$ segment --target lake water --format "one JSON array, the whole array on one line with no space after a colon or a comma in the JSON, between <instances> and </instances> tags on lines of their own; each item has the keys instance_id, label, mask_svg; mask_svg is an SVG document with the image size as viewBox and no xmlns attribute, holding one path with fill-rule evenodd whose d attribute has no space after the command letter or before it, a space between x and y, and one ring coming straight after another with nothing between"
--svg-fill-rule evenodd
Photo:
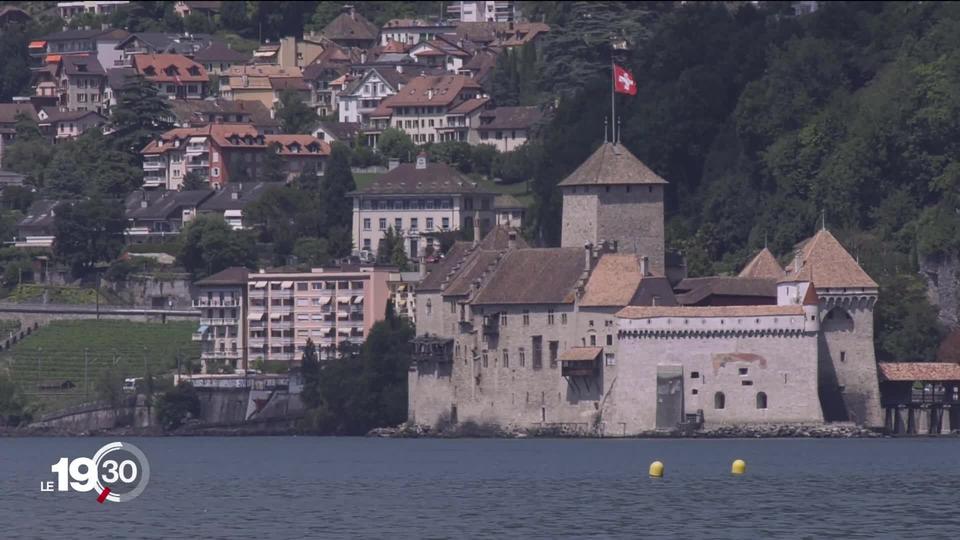
<instances>
[{"instance_id":1,"label":"lake water","mask_svg":"<svg viewBox=\"0 0 960 540\"><path fill-rule=\"evenodd\" d=\"M40 481L54 479L49 467L61 457L90 456L111 438L0 438L0 538L336 538L593 537L782 538L955 537L960 531L957 496L960 485L960 439L734 440L411 440L295 437L291 438L129 438L149 457L152 477L144 493L132 502L97 504L95 493L40 493ZM663 460L667 472L663 479L647 478L647 467L654 460ZM747 475L733 478L729 472L732 459L747 461Z\"/></svg>"}]
</instances>

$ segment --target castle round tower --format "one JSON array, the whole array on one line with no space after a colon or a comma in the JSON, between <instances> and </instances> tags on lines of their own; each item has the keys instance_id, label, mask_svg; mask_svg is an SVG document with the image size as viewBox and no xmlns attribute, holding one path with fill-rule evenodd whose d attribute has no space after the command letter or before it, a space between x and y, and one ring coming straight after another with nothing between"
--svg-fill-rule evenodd
<instances>
[{"instance_id":1,"label":"castle round tower","mask_svg":"<svg viewBox=\"0 0 960 540\"><path fill-rule=\"evenodd\" d=\"M559 184L563 197L562 247L581 247L587 244L599 245L603 240L616 242L618 252L648 257L651 271L658 275L664 275L664 188L667 183L619 143L605 142L579 167Z\"/></svg>"}]
</instances>

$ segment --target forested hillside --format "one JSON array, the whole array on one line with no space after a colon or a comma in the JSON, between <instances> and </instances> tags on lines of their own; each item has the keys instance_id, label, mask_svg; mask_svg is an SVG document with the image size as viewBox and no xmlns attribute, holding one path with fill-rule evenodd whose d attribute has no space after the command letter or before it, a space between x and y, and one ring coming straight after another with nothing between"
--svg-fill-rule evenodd
<instances>
[{"instance_id":1,"label":"forested hillside","mask_svg":"<svg viewBox=\"0 0 960 540\"><path fill-rule=\"evenodd\" d=\"M958 249L957 191L960 171L960 5L949 3L822 2L815 14L795 16L786 2L763 7L700 3L675 8L666 4L599 2L566 4L546 1L533 9L553 27L538 56L536 81L510 84L509 65L501 59L493 95L522 102L560 100L539 144L526 149L534 159L535 219L532 233L553 245L560 240L560 199L555 186L602 141L604 116L610 116L610 56L632 71L640 87L636 97L617 96L624 145L670 182L667 193L667 245L684 253L692 276L736 272L765 242L777 254L789 258L794 244L811 235L824 222L882 286L877 325L879 353L883 358L932 358L941 333L917 272L918 257ZM627 40L627 50L612 51L611 41Z\"/></svg>"}]
</instances>

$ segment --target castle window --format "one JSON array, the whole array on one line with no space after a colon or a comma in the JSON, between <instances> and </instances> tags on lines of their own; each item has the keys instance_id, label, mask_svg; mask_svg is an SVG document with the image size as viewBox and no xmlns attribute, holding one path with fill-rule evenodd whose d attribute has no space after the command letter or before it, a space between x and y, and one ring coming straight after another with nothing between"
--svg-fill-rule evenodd
<instances>
[{"instance_id":1,"label":"castle window","mask_svg":"<svg viewBox=\"0 0 960 540\"><path fill-rule=\"evenodd\" d=\"M613 336L610 334L609 333L606 337L606 345L608 346L612 346L613 344Z\"/></svg>"},{"instance_id":2,"label":"castle window","mask_svg":"<svg viewBox=\"0 0 960 540\"><path fill-rule=\"evenodd\" d=\"M739 375L744 376L746 376L748 373L748 368L739 368Z\"/></svg>"},{"instance_id":3,"label":"castle window","mask_svg":"<svg viewBox=\"0 0 960 540\"><path fill-rule=\"evenodd\" d=\"M714 396L714 408L719 410L725 408L725 396L723 392L716 392Z\"/></svg>"},{"instance_id":4,"label":"castle window","mask_svg":"<svg viewBox=\"0 0 960 540\"><path fill-rule=\"evenodd\" d=\"M695 389L695 388L691 390L691 394L694 395L698 395L698 389Z\"/></svg>"},{"instance_id":5,"label":"castle window","mask_svg":"<svg viewBox=\"0 0 960 540\"><path fill-rule=\"evenodd\" d=\"M752 386L753 384L753 382L749 380L742 380L741 383L742 386Z\"/></svg>"},{"instance_id":6,"label":"castle window","mask_svg":"<svg viewBox=\"0 0 960 540\"><path fill-rule=\"evenodd\" d=\"M590 346L596 346L596 336L595 334L592 334L589 336Z\"/></svg>"},{"instance_id":7,"label":"castle window","mask_svg":"<svg viewBox=\"0 0 960 540\"><path fill-rule=\"evenodd\" d=\"M648 186L648 192L652 193L652 186Z\"/></svg>"},{"instance_id":8,"label":"castle window","mask_svg":"<svg viewBox=\"0 0 960 540\"><path fill-rule=\"evenodd\" d=\"M508 313L504 312L500 314L500 325L505 327L506 325L507 327L508 319Z\"/></svg>"},{"instance_id":9,"label":"castle window","mask_svg":"<svg viewBox=\"0 0 960 540\"><path fill-rule=\"evenodd\" d=\"M509 353L508 349L503 349L502 352L502 364L504 368L508 368L509 366Z\"/></svg>"},{"instance_id":10,"label":"castle window","mask_svg":"<svg viewBox=\"0 0 960 540\"><path fill-rule=\"evenodd\" d=\"M626 187L626 192L629 193L631 189L631 187L632 186L628 185Z\"/></svg>"},{"instance_id":11,"label":"castle window","mask_svg":"<svg viewBox=\"0 0 960 540\"><path fill-rule=\"evenodd\" d=\"M845 362L845 355L846 355L845 351L841 351L840 356L840 358L841 362Z\"/></svg>"},{"instance_id":12,"label":"castle window","mask_svg":"<svg viewBox=\"0 0 960 540\"><path fill-rule=\"evenodd\" d=\"M561 313L561 324L567 324L567 314L565 313Z\"/></svg>"},{"instance_id":13,"label":"castle window","mask_svg":"<svg viewBox=\"0 0 960 540\"><path fill-rule=\"evenodd\" d=\"M525 367L525 351L522 347L518 349L520 367Z\"/></svg>"},{"instance_id":14,"label":"castle window","mask_svg":"<svg viewBox=\"0 0 960 540\"><path fill-rule=\"evenodd\" d=\"M488 354L486 350L485 349L482 353L482 364L484 368L488 368Z\"/></svg>"},{"instance_id":15,"label":"castle window","mask_svg":"<svg viewBox=\"0 0 960 540\"><path fill-rule=\"evenodd\" d=\"M699 372L697 371L692 371L690 374L690 378L692 379L696 379L699 378Z\"/></svg>"},{"instance_id":16,"label":"castle window","mask_svg":"<svg viewBox=\"0 0 960 540\"><path fill-rule=\"evenodd\" d=\"M533 369L537 369L538 370L542 368L542 336L532 336L533 365Z\"/></svg>"},{"instance_id":17,"label":"castle window","mask_svg":"<svg viewBox=\"0 0 960 540\"><path fill-rule=\"evenodd\" d=\"M756 409L767 409L767 395L763 392L758 392L756 396Z\"/></svg>"},{"instance_id":18,"label":"castle window","mask_svg":"<svg viewBox=\"0 0 960 540\"><path fill-rule=\"evenodd\" d=\"M523 325L528 327L530 323L530 319L529 310L523 310Z\"/></svg>"},{"instance_id":19,"label":"castle window","mask_svg":"<svg viewBox=\"0 0 960 540\"><path fill-rule=\"evenodd\" d=\"M610 191L610 187L608 186L605 187L605 192L609 193Z\"/></svg>"}]
</instances>

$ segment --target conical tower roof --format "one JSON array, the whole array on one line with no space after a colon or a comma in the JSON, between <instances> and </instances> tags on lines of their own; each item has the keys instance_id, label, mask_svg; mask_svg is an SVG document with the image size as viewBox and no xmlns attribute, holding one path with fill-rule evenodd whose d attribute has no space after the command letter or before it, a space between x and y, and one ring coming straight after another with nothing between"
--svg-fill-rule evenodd
<instances>
[{"instance_id":1,"label":"conical tower roof","mask_svg":"<svg viewBox=\"0 0 960 540\"><path fill-rule=\"evenodd\" d=\"M609 142L605 142L582 164L571 174L558 185L562 186L599 185L666 184L669 183L659 176L637 158L622 145Z\"/></svg>"},{"instance_id":2,"label":"conical tower roof","mask_svg":"<svg viewBox=\"0 0 960 540\"><path fill-rule=\"evenodd\" d=\"M872 279L829 231L822 229L814 236L799 245L799 253L788 266L786 276L779 281L813 281L813 271L816 270L816 285L821 288L848 288L852 287L877 288L877 283ZM799 271L797 267L797 256L799 256Z\"/></svg>"},{"instance_id":3,"label":"conical tower roof","mask_svg":"<svg viewBox=\"0 0 960 540\"><path fill-rule=\"evenodd\" d=\"M816 292L815 284L811 282L807 289L807 290L802 301L802 305L814 305L814 306L819 304L819 297Z\"/></svg>"},{"instance_id":4,"label":"conical tower roof","mask_svg":"<svg viewBox=\"0 0 960 540\"><path fill-rule=\"evenodd\" d=\"M781 279L784 275L784 271L768 248L764 247L761 251L757 253L751 261L743 268L738 277L745 278Z\"/></svg>"}]
</instances>

